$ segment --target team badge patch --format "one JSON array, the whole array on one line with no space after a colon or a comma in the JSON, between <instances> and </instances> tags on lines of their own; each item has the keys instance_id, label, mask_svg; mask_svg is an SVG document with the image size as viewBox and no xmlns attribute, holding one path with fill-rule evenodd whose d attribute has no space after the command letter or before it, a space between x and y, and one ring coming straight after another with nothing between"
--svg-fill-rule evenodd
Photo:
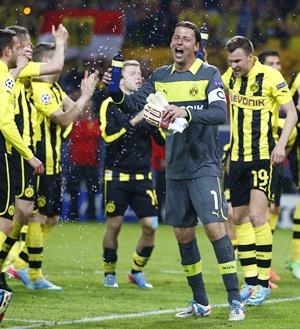
<instances>
[{"instance_id":1,"label":"team badge patch","mask_svg":"<svg viewBox=\"0 0 300 329\"><path fill-rule=\"evenodd\" d=\"M47 103L48 105L51 101L51 96L47 93L45 93L41 95L41 102L46 105Z\"/></svg>"},{"instance_id":2,"label":"team badge patch","mask_svg":"<svg viewBox=\"0 0 300 329\"><path fill-rule=\"evenodd\" d=\"M41 196L37 198L37 204L39 208L41 208L45 206L46 204L46 200L45 196Z\"/></svg>"},{"instance_id":3,"label":"team badge patch","mask_svg":"<svg viewBox=\"0 0 300 329\"><path fill-rule=\"evenodd\" d=\"M259 87L258 83L256 82L254 83L251 85L250 86L251 93L252 92L254 93L258 91Z\"/></svg>"},{"instance_id":4,"label":"team badge patch","mask_svg":"<svg viewBox=\"0 0 300 329\"><path fill-rule=\"evenodd\" d=\"M282 82L277 85L276 86L276 87L278 90L283 88L287 86L286 82Z\"/></svg>"},{"instance_id":5,"label":"team badge patch","mask_svg":"<svg viewBox=\"0 0 300 329\"><path fill-rule=\"evenodd\" d=\"M14 215L15 211L15 206L14 205L10 205L8 209L8 213L10 216Z\"/></svg>"},{"instance_id":6,"label":"team badge patch","mask_svg":"<svg viewBox=\"0 0 300 329\"><path fill-rule=\"evenodd\" d=\"M26 197L31 198L34 194L34 189L32 187L28 187L26 188L24 193Z\"/></svg>"},{"instance_id":7,"label":"team badge patch","mask_svg":"<svg viewBox=\"0 0 300 329\"><path fill-rule=\"evenodd\" d=\"M115 211L116 207L114 203L111 202L107 204L105 209L107 213L111 213Z\"/></svg>"},{"instance_id":8,"label":"team badge patch","mask_svg":"<svg viewBox=\"0 0 300 329\"><path fill-rule=\"evenodd\" d=\"M190 96L194 97L198 95L199 91L197 87L197 85L196 87L195 85L191 87L189 91Z\"/></svg>"},{"instance_id":9,"label":"team badge patch","mask_svg":"<svg viewBox=\"0 0 300 329\"><path fill-rule=\"evenodd\" d=\"M5 80L5 86L10 89L12 89L14 86L14 81L13 80L8 78L8 79Z\"/></svg>"}]
</instances>

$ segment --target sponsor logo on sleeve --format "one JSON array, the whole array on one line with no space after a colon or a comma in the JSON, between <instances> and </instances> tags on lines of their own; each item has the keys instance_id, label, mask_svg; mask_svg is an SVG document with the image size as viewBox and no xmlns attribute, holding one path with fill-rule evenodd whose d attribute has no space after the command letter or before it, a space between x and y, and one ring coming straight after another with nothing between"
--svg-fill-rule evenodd
<instances>
[{"instance_id":1,"label":"sponsor logo on sleeve","mask_svg":"<svg viewBox=\"0 0 300 329\"><path fill-rule=\"evenodd\" d=\"M286 82L282 82L278 84L277 83L276 87L278 90L283 88L287 86Z\"/></svg>"}]
</instances>

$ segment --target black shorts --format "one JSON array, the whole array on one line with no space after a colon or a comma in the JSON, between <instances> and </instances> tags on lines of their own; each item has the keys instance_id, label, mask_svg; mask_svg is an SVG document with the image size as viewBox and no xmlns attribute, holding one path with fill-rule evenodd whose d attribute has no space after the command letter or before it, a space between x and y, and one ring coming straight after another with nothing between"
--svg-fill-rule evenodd
<instances>
[{"instance_id":1,"label":"black shorts","mask_svg":"<svg viewBox=\"0 0 300 329\"><path fill-rule=\"evenodd\" d=\"M278 165L273 167L273 176L276 183L275 189L274 202L275 206L278 207L280 206L280 200L282 192L282 184L284 173L284 169L282 165Z\"/></svg>"},{"instance_id":2,"label":"black shorts","mask_svg":"<svg viewBox=\"0 0 300 329\"><path fill-rule=\"evenodd\" d=\"M192 227L198 225L200 219L203 224L204 225L215 222L221 222L225 220L223 209L223 199L220 186L220 181L218 177L205 177L207 176L190 179L184 179L178 180L170 179L166 179L166 210L165 223L174 227Z\"/></svg>"},{"instance_id":3,"label":"black shorts","mask_svg":"<svg viewBox=\"0 0 300 329\"><path fill-rule=\"evenodd\" d=\"M55 215L60 215L61 205L61 174L55 174L53 175L41 175L39 183L36 204L38 209L40 213L48 217L57 216Z\"/></svg>"},{"instance_id":4,"label":"black shorts","mask_svg":"<svg viewBox=\"0 0 300 329\"><path fill-rule=\"evenodd\" d=\"M123 216L128 206L129 205L139 219L146 217L158 216L158 210L156 192L153 186L153 181L150 179L146 179L142 180L131 180L127 181L111 180L105 180L104 196L105 200L105 212L108 217Z\"/></svg>"},{"instance_id":5,"label":"black shorts","mask_svg":"<svg viewBox=\"0 0 300 329\"><path fill-rule=\"evenodd\" d=\"M13 217L15 209L14 204L15 195L14 194L14 185L13 180L12 169L11 156L7 154L0 154L0 217L2 217L11 220Z\"/></svg>"},{"instance_id":6,"label":"black shorts","mask_svg":"<svg viewBox=\"0 0 300 329\"><path fill-rule=\"evenodd\" d=\"M277 177L273 175L273 167L269 160L259 160L261 161L249 162L244 162L230 161L230 173L229 177L230 181L230 195L232 206L235 207L246 205L249 205L250 201L250 194L251 190L256 189L263 191L270 202L274 202L276 186L277 186Z\"/></svg>"},{"instance_id":7,"label":"black shorts","mask_svg":"<svg viewBox=\"0 0 300 329\"><path fill-rule=\"evenodd\" d=\"M12 157L13 161L14 182L15 188L15 198L32 201L36 200L37 184L37 177L34 172L34 170L24 158L18 153L14 152Z\"/></svg>"}]
</instances>

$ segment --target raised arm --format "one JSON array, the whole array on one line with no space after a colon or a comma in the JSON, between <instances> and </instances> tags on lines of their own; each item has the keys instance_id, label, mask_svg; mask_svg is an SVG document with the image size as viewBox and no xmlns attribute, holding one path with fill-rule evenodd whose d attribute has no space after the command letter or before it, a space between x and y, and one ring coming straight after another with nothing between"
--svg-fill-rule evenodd
<instances>
[{"instance_id":1,"label":"raised arm","mask_svg":"<svg viewBox=\"0 0 300 329\"><path fill-rule=\"evenodd\" d=\"M98 71L97 71L89 75L86 71L81 83L81 95L76 102L72 101L69 97L65 97L63 101L63 108L56 110L51 116L51 120L60 125L66 127L71 123L75 121L75 120L84 108L87 103L91 98L95 90L96 86L98 82Z\"/></svg>"},{"instance_id":2,"label":"raised arm","mask_svg":"<svg viewBox=\"0 0 300 329\"><path fill-rule=\"evenodd\" d=\"M53 56L50 61L49 63L41 63L40 74L41 75L43 75L57 73L61 72L63 70L65 55L65 48L66 42L68 38L68 32L65 27L61 24L60 23L56 31L54 26L52 26L52 34L55 40L55 43L56 47Z\"/></svg>"}]
</instances>

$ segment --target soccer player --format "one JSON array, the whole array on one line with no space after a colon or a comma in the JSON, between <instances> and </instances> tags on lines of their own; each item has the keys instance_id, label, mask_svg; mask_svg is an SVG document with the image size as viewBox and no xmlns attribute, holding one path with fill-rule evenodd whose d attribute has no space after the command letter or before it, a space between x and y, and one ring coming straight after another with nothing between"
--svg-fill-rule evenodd
<instances>
[{"instance_id":1,"label":"soccer player","mask_svg":"<svg viewBox=\"0 0 300 329\"><path fill-rule=\"evenodd\" d=\"M190 125L181 133L167 134L166 141L166 223L173 226L181 257L181 263L189 285L192 289L193 299L189 306L175 315L180 318L208 316L211 312L211 307L205 289L202 273L202 262L196 239L196 228L199 217L204 225L204 229L213 246L227 293L230 306L229 320L243 320L245 316L243 304L239 293L236 263L233 248L225 230L222 202L219 179L221 175L221 165L218 150L218 125L224 123L226 119L226 101L220 74L217 68L207 64L196 58L201 36L198 29L192 22L183 21L176 24L170 45L174 64L169 65L158 68L139 90L131 95L117 94L113 95L115 101L119 103L124 111L132 111L142 110L146 103L147 96L156 91L163 93L170 104L163 108L151 110L151 105L146 105L148 121L159 126L163 122L171 122L179 118L186 118ZM108 83L111 75L107 71L101 81Z\"/></svg>"},{"instance_id":2,"label":"soccer player","mask_svg":"<svg viewBox=\"0 0 300 329\"><path fill-rule=\"evenodd\" d=\"M300 160L300 105L300 72L295 77L291 84L291 92L294 102L296 106L298 116L297 131L297 140L290 154L289 153L289 158L294 180L299 191L300 189L300 176L299 172ZM293 216L293 230L292 243L289 260L289 268L295 278L300 279L300 200L296 206Z\"/></svg>"},{"instance_id":3,"label":"soccer player","mask_svg":"<svg viewBox=\"0 0 300 329\"><path fill-rule=\"evenodd\" d=\"M271 202L269 209L268 217L268 221L273 235L278 221L278 219L280 212L280 207L281 187L283 172L283 165L278 165L274 167L273 173L274 177L278 176L274 179L277 180L277 186L275 190L274 202ZM265 50L258 55L258 59L262 64L270 66L279 71L281 71L281 65L279 52L276 50ZM271 281L278 281L282 278L271 268L270 273L270 279L269 284L270 288L278 288L277 284L276 284ZM295 141L297 134L296 128L294 128L292 134L291 134L286 147L286 154L288 155ZM280 135L286 119L280 118L278 120L278 134Z\"/></svg>"},{"instance_id":4,"label":"soccer player","mask_svg":"<svg viewBox=\"0 0 300 329\"><path fill-rule=\"evenodd\" d=\"M273 175L273 166L282 163L286 157L285 150L288 140L297 120L296 111L287 84L279 71L260 63L253 55L254 49L251 41L247 38L235 35L226 45L228 56L229 69L223 75L224 84L229 91L231 124L230 196L233 208L233 219L235 224L238 243L238 252L245 278L245 284L241 291L242 298L248 305L259 305L271 294L268 285L272 254L272 234L267 219L267 210L269 202L274 200L274 188L276 184ZM278 103L286 113L286 121L277 144L277 137Z\"/></svg>"},{"instance_id":5,"label":"soccer player","mask_svg":"<svg viewBox=\"0 0 300 329\"><path fill-rule=\"evenodd\" d=\"M11 169L11 146L13 146L29 163L33 168L36 174L41 174L44 169L43 165L33 154L20 135L14 120L14 94L15 82L8 70L17 67L17 58L20 45L16 37L14 32L6 30L0 30L0 120L0 165L1 169L0 186L0 247L12 230L12 220L14 212L13 176ZM5 281L1 283L0 290L0 322L1 322L11 297L11 291ZM21 62L26 64L26 61Z\"/></svg>"},{"instance_id":6,"label":"soccer player","mask_svg":"<svg viewBox=\"0 0 300 329\"><path fill-rule=\"evenodd\" d=\"M48 234L58 221L60 212L61 194L61 179L60 175L61 171L61 147L63 135L63 127L68 127L77 117L93 94L98 80L98 71L88 76L87 71L84 78L81 83L81 95L75 103L64 93L59 85L55 82L58 78L57 74L42 75L35 78L32 82L32 98L33 104L37 110L37 121L40 127L37 131L37 138L36 153L45 161L45 174L40 178L39 187L37 194L37 201L38 213L30 219L27 235L26 243L28 254L24 252L20 255L23 260L29 264L29 271L23 271L23 282L28 289L62 290L62 288L45 279L42 272L42 262L44 241ZM55 52L55 45L51 43L40 43L35 46L33 52L33 60L36 62L49 63Z\"/></svg>"},{"instance_id":7,"label":"soccer player","mask_svg":"<svg viewBox=\"0 0 300 329\"><path fill-rule=\"evenodd\" d=\"M151 162L151 135L155 136L158 142L165 143L158 130L148 125L143 118L143 112L127 114L123 113L110 97L101 104L100 111L100 118L102 137L106 143L105 168L104 180L105 184L105 210L107 217L103 243L104 286L118 288L116 273L118 238L126 209L130 205L139 219L142 231L132 258L132 267L128 279L141 288L152 288L151 284L146 280L143 270L150 258L154 247L156 226L158 221L157 199L153 184L150 166ZM137 90L142 85L142 77L140 63L135 60L129 60L124 63L120 85L121 90L128 95Z\"/></svg>"},{"instance_id":8,"label":"soccer player","mask_svg":"<svg viewBox=\"0 0 300 329\"><path fill-rule=\"evenodd\" d=\"M64 49L68 34L67 30L60 24L56 31L53 26L53 34L57 46L52 61L48 63L35 63L31 61L26 65L18 75L15 88L15 96L16 100L15 107L15 119L19 132L30 149L35 153L35 132L37 126L36 117L37 117L36 110L31 101L32 93L32 77L37 76L41 74L58 73L62 70L64 63ZM10 234L2 246L0 254L0 270L3 270L2 265L12 247L18 239L22 226L27 224L33 213L34 201L36 196L37 178L33 170L20 154L13 150L12 159L14 173L15 193L15 212L13 222L13 228ZM30 58L32 57L32 45L30 36L27 28L20 26L11 26L6 29L15 32L21 47ZM17 275L21 280L24 274L22 270L16 273L13 268L9 268L8 272L13 276ZM0 277L0 285L6 279L2 271ZM16 68L10 71L14 76L16 73ZM17 243L14 247L18 249Z\"/></svg>"}]
</instances>

